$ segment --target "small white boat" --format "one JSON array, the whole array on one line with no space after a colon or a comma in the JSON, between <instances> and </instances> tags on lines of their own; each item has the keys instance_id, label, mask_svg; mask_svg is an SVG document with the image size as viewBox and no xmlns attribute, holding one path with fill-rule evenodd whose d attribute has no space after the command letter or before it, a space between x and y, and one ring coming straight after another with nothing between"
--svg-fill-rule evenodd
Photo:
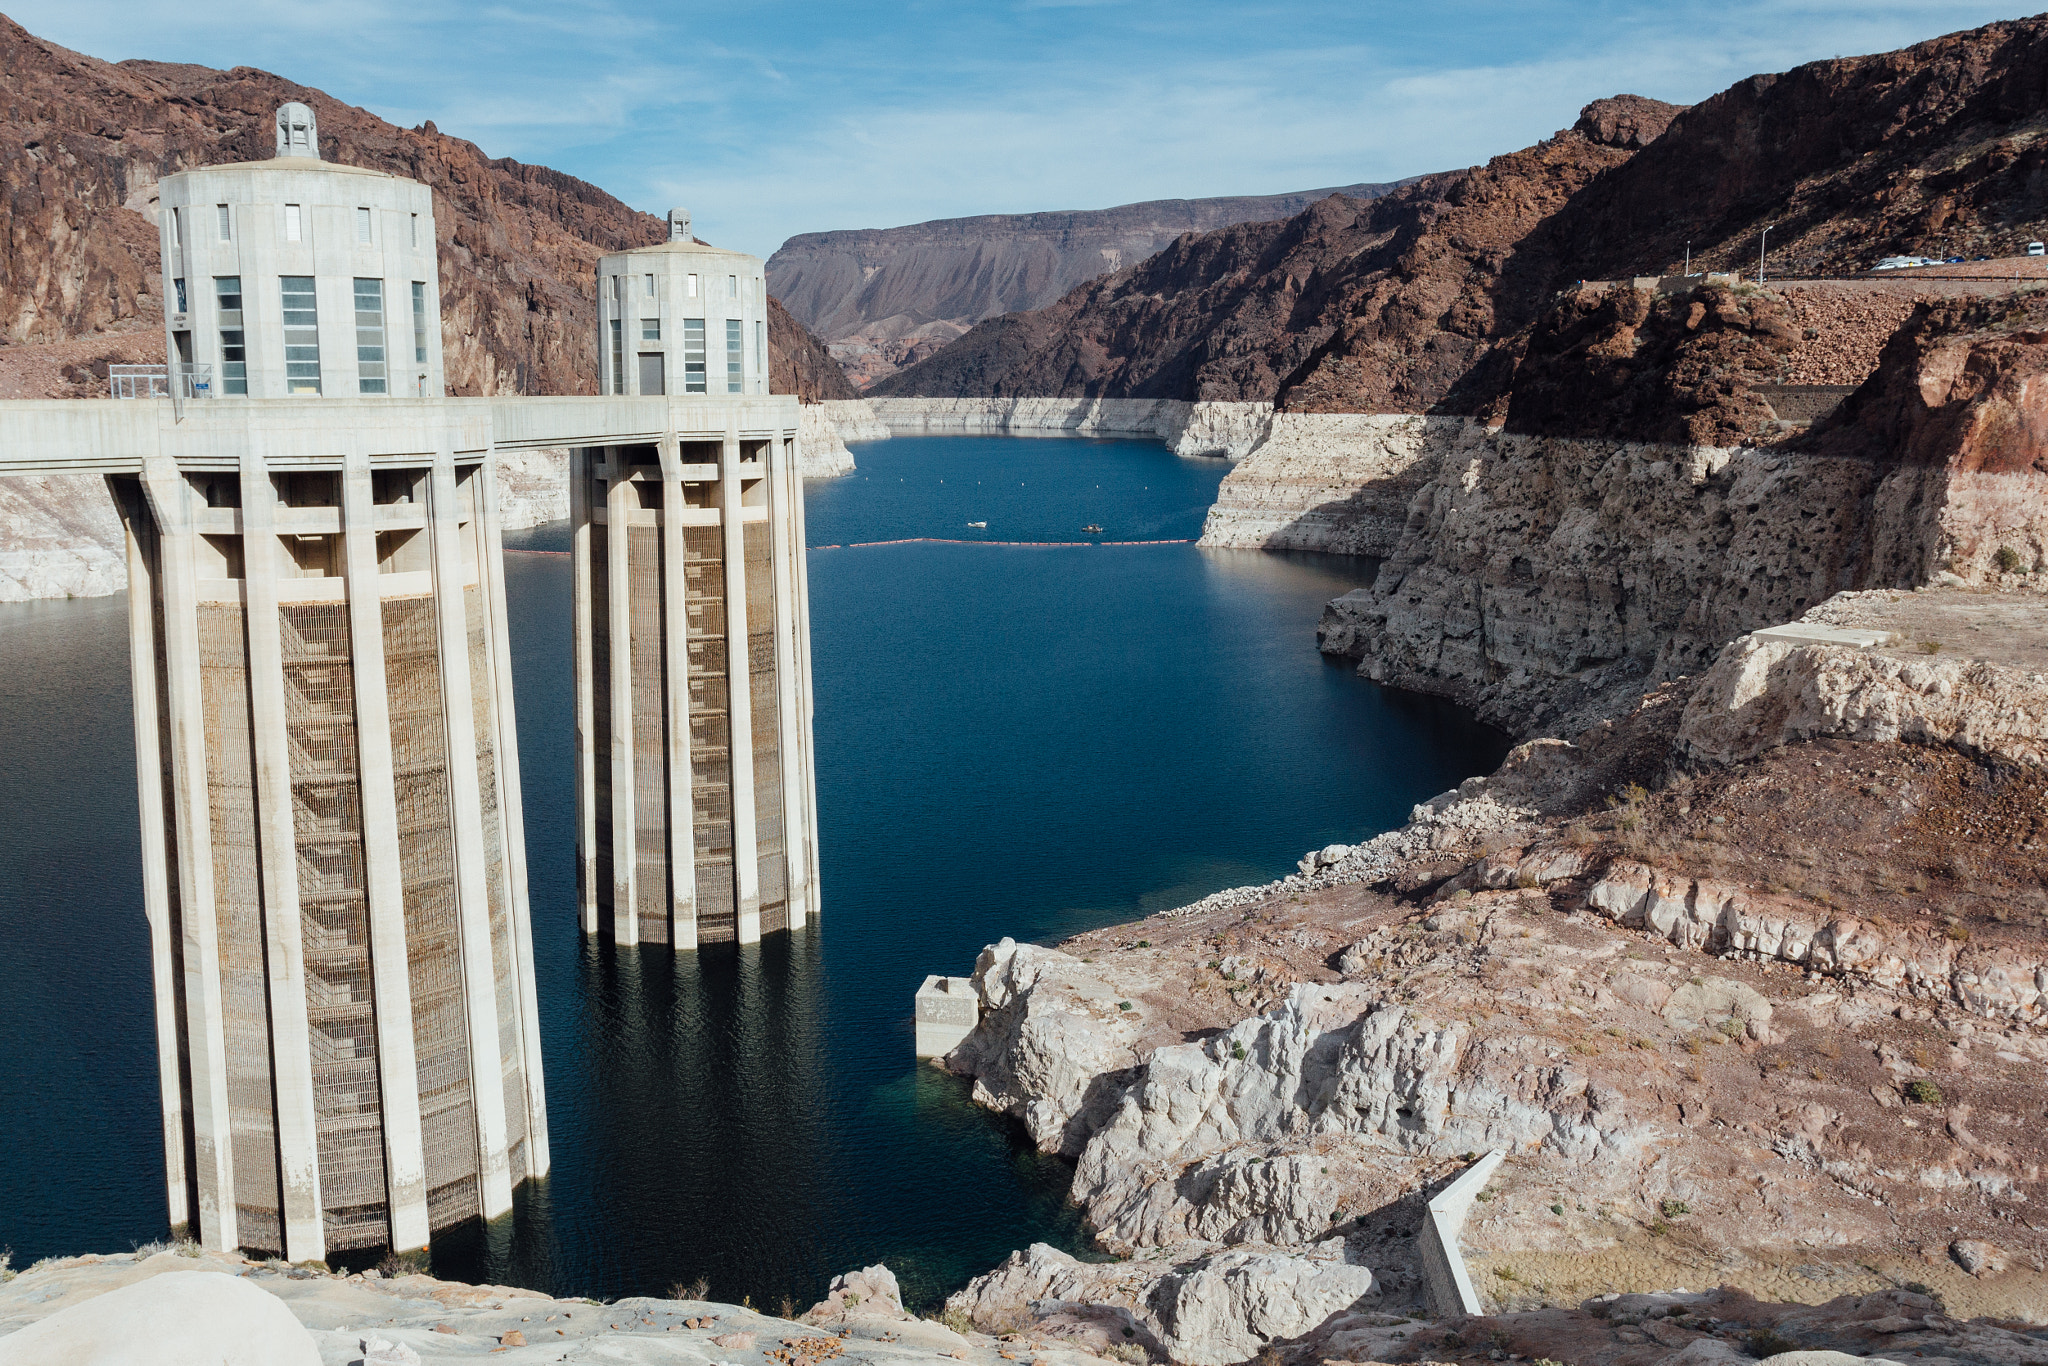
<instances>
[{"instance_id":1,"label":"small white boat","mask_svg":"<svg viewBox=\"0 0 2048 1366\"><path fill-rule=\"evenodd\" d=\"M984 529L988 526L986 521L976 521L966 524L969 528Z\"/></svg>"}]
</instances>

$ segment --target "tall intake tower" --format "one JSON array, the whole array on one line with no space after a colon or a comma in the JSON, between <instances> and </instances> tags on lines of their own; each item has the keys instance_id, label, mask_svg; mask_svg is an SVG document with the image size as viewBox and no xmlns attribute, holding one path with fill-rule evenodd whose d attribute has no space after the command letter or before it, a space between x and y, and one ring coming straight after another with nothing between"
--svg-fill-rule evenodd
<instances>
[{"instance_id":1,"label":"tall intake tower","mask_svg":"<svg viewBox=\"0 0 2048 1366\"><path fill-rule=\"evenodd\" d=\"M160 230L169 350L179 407L138 472L109 475L126 526L146 907L151 927L171 1224L209 1247L267 1251L297 1261L359 1247L419 1248L444 1227L509 1210L515 1185L549 1170L508 650L488 408L444 401L432 197L415 181L322 161L312 111L292 103L277 112L275 159L180 172L162 180Z\"/></svg>"},{"instance_id":2,"label":"tall intake tower","mask_svg":"<svg viewBox=\"0 0 2048 1366\"><path fill-rule=\"evenodd\" d=\"M668 242L604 256L598 264L600 391L620 403L662 398L662 419L642 443L573 449L571 469L577 644L579 892L583 930L623 945L664 942L683 949L720 941L757 942L763 934L801 926L819 910L803 488L796 472L797 401L768 394L767 309L762 261L695 241L686 212L674 210Z\"/></svg>"}]
</instances>

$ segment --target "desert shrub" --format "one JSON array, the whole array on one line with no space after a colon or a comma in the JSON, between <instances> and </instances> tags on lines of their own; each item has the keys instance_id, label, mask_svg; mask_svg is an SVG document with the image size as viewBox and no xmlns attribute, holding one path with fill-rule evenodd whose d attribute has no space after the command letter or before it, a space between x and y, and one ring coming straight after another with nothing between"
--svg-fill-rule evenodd
<instances>
[{"instance_id":1,"label":"desert shrub","mask_svg":"<svg viewBox=\"0 0 2048 1366\"><path fill-rule=\"evenodd\" d=\"M1906 1086L1904 1092L1905 1097L1910 1103L1936 1106L1943 1104L1943 1096L1938 1087L1931 1082L1924 1079L1915 1079Z\"/></svg>"},{"instance_id":2,"label":"desert shrub","mask_svg":"<svg viewBox=\"0 0 2048 1366\"><path fill-rule=\"evenodd\" d=\"M1996 564L2001 573L2014 573L2020 569L2022 562L2021 555L2010 546L2001 546L1996 554Z\"/></svg>"},{"instance_id":3,"label":"desert shrub","mask_svg":"<svg viewBox=\"0 0 2048 1366\"><path fill-rule=\"evenodd\" d=\"M1745 1350L1760 1360L1768 1357L1799 1350L1799 1344L1785 1337L1772 1328L1758 1328L1746 1335L1744 1342Z\"/></svg>"},{"instance_id":4,"label":"desert shrub","mask_svg":"<svg viewBox=\"0 0 2048 1366\"><path fill-rule=\"evenodd\" d=\"M667 1297L674 1300L708 1300L709 1294L708 1279L701 1275L691 1281L673 1283L669 1289Z\"/></svg>"},{"instance_id":5,"label":"desert shrub","mask_svg":"<svg viewBox=\"0 0 2048 1366\"><path fill-rule=\"evenodd\" d=\"M1937 641L1921 641L1918 645L1919 652L1930 655L1938 654L1943 647L1942 643Z\"/></svg>"},{"instance_id":6,"label":"desert shrub","mask_svg":"<svg viewBox=\"0 0 2048 1366\"><path fill-rule=\"evenodd\" d=\"M1135 1342L1120 1342L1110 1346L1105 1353L1111 1359L1125 1363L1129 1366L1146 1366L1149 1359L1145 1349Z\"/></svg>"},{"instance_id":7,"label":"desert shrub","mask_svg":"<svg viewBox=\"0 0 2048 1366\"><path fill-rule=\"evenodd\" d=\"M1691 1213L1689 1205L1686 1201L1674 1198L1666 1198L1660 1201L1660 1212L1667 1218L1676 1218Z\"/></svg>"},{"instance_id":8,"label":"desert shrub","mask_svg":"<svg viewBox=\"0 0 2048 1366\"><path fill-rule=\"evenodd\" d=\"M378 1265L379 1272L388 1279L413 1274L423 1274L430 1271L431 1265L429 1254L424 1249L405 1252L389 1251Z\"/></svg>"},{"instance_id":9,"label":"desert shrub","mask_svg":"<svg viewBox=\"0 0 2048 1366\"><path fill-rule=\"evenodd\" d=\"M938 1323L956 1333L965 1336L976 1331L974 1324L965 1310L956 1306L944 1306L935 1314L929 1316L930 1320Z\"/></svg>"},{"instance_id":10,"label":"desert shrub","mask_svg":"<svg viewBox=\"0 0 2048 1366\"><path fill-rule=\"evenodd\" d=\"M1246 1059L1247 1055L1243 1043L1234 1041L1232 1045L1232 1056L1234 1060L1242 1061Z\"/></svg>"}]
</instances>

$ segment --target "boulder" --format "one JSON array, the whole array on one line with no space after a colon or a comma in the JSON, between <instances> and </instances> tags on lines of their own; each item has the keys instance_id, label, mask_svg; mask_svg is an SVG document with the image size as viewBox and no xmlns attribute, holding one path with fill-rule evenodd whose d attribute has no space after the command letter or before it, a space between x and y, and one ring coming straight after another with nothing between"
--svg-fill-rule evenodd
<instances>
[{"instance_id":1,"label":"boulder","mask_svg":"<svg viewBox=\"0 0 2048 1366\"><path fill-rule=\"evenodd\" d=\"M21 1329L4 1340L7 1366L217 1366L321 1366L321 1355L312 1337L281 1300L233 1275L208 1270L159 1274L92 1297Z\"/></svg>"},{"instance_id":2,"label":"boulder","mask_svg":"<svg viewBox=\"0 0 2048 1366\"><path fill-rule=\"evenodd\" d=\"M1154 1296L1160 1323L1160 1339L1174 1361L1194 1366L1221 1366L1250 1359L1271 1339L1302 1337L1373 1291L1373 1273L1345 1261L1343 1239L1333 1239L1304 1255L1248 1250L1223 1253L1165 1279Z\"/></svg>"},{"instance_id":3,"label":"boulder","mask_svg":"<svg viewBox=\"0 0 2048 1366\"><path fill-rule=\"evenodd\" d=\"M1665 1019L1684 1028L1716 1025L1730 1020L1739 1021L1754 1038L1767 1039L1772 1007L1765 997L1748 985L1723 978L1711 977L1690 982L1675 989L1660 1012Z\"/></svg>"},{"instance_id":4,"label":"boulder","mask_svg":"<svg viewBox=\"0 0 2048 1366\"><path fill-rule=\"evenodd\" d=\"M816 1321L832 1318L878 1318L902 1321L915 1318L903 1307L899 1282L885 1264L878 1263L834 1277L829 1286L826 1297L806 1311L806 1319Z\"/></svg>"}]
</instances>

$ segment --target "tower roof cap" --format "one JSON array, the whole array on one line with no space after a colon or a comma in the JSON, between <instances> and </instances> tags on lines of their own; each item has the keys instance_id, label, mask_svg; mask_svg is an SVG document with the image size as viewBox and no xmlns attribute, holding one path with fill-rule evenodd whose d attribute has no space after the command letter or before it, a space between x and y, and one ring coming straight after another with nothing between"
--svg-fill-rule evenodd
<instances>
[{"instance_id":1,"label":"tower roof cap","mask_svg":"<svg viewBox=\"0 0 2048 1366\"><path fill-rule=\"evenodd\" d=\"M276 158L301 158L320 159L316 116L310 106L300 102L287 102L279 107L275 115Z\"/></svg>"}]
</instances>

